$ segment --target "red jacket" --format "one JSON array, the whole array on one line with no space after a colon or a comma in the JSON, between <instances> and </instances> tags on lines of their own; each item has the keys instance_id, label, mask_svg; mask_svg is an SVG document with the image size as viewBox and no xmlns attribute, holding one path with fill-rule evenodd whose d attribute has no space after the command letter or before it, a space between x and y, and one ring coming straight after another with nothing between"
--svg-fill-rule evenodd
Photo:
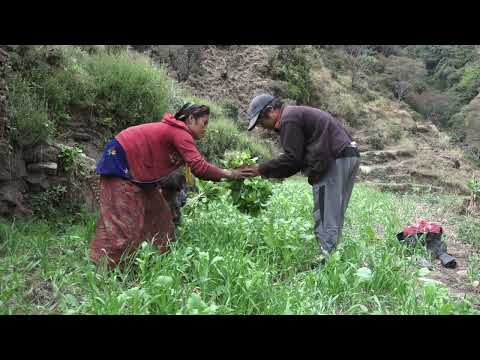
<instances>
[{"instance_id":1,"label":"red jacket","mask_svg":"<svg viewBox=\"0 0 480 360\"><path fill-rule=\"evenodd\" d=\"M208 163L199 152L195 144L192 133L186 124L174 118L172 114L166 113L160 122L148 123L127 128L114 137L122 146L125 151L130 171L135 180L148 182L157 180L173 171L185 163L189 165L194 175L202 179L218 181L223 177L224 173L222 169Z\"/></svg>"}]
</instances>

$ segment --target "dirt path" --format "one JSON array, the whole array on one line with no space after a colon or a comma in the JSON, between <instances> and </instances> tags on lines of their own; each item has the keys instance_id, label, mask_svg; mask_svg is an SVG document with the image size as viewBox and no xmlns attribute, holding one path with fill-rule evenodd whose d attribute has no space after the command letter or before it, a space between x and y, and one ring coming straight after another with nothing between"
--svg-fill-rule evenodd
<instances>
[{"instance_id":1,"label":"dirt path","mask_svg":"<svg viewBox=\"0 0 480 360\"><path fill-rule=\"evenodd\" d=\"M442 224L444 231L443 239L447 246L447 253L456 258L457 264L456 268L452 269L444 267L438 259L429 261L429 269L431 272L425 277L440 282L447 287L451 296L464 298L467 296L475 298L474 306L480 310L480 286L478 281L480 268L480 247L465 243L463 239L459 236L461 226L466 226L459 220L458 211L459 213L458 205L452 204L439 204L435 206L426 204L418 204L413 215L414 219L427 218L432 221ZM470 273L477 273L473 277L469 277Z\"/></svg>"},{"instance_id":2,"label":"dirt path","mask_svg":"<svg viewBox=\"0 0 480 360\"><path fill-rule=\"evenodd\" d=\"M436 260L432 263L433 267L432 272L427 275L426 277L440 282L446 286L449 290L450 295L455 297L464 298L468 296L474 299L473 305L478 309L480 309L480 286L478 281L470 281L468 274L469 263L478 255L478 250L472 246L467 244L447 242L448 253L456 258L457 262L457 267L454 269L449 269L442 266L439 260Z\"/></svg>"}]
</instances>

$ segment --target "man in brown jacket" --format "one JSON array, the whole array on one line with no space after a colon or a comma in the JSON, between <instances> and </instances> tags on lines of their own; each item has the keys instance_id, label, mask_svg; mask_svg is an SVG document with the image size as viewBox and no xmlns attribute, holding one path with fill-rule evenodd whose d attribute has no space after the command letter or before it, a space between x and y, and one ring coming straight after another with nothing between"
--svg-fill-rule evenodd
<instances>
[{"instance_id":1,"label":"man in brown jacket","mask_svg":"<svg viewBox=\"0 0 480 360\"><path fill-rule=\"evenodd\" d=\"M278 158L256 165L248 167L251 176L261 176L267 178L285 178L293 175L300 171L308 177L308 181L313 187L315 233L320 245L321 252L323 256L327 255L335 249L343 227L344 217L352 191L355 177L358 171L360 163L360 155L355 143L337 119L325 111L305 106L285 106L280 99L267 94L263 94L255 97L251 102L248 111L249 122L248 131L252 130L257 124L266 129L273 130L280 134L281 145L284 151Z\"/></svg>"}]
</instances>

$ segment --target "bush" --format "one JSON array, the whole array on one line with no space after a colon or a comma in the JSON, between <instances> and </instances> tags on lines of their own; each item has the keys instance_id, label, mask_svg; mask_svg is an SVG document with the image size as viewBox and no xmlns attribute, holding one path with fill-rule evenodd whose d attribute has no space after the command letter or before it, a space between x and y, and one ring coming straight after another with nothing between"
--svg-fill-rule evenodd
<instances>
[{"instance_id":1,"label":"bush","mask_svg":"<svg viewBox=\"0 0 480 360\"><path fill-rule=\"evenodd\" d=\"M164 68L156 68L147 57L129 52L122 48L108 47L103 51L97 50L90 55L79 47L71 46L63 46L54 49L59 66L53 67L48 64L50 50L45 47L28 47L15 57L13 70L21 73L24 80L33 86L37 96L46 100L50 119L58 123L70 118L73 108L90 108L96 115L99 123L110 128L113 132L117 132L129 126L140 123L158 120L167 110L171 103L170 97L172 82L168 77Z\"/></svg>"},{"instance_id":2,"label":"bush","mask_svg":"<svg viewBox=\"0 0 480 360\"><path fill-rule=\"evenodd\" d=\"M313 84L310 73L312 65L308 55L308 51L305 47L285 46L271 52L266 69L266 73L274 80L286 81L288 97L295 100L299 104L310 104L313 94Z\"/></svg>"},{"instance_id":3,"label":"bush","mask_svg":"<svg viewBox=\"0 0 480 360\"><path fill-rule=\"evenodd\" d=\"M238 121L239 115L239 111L237 103L232 100L224 100L221 104L223 111L226 117L230 118L236 121Z\"/></svg>"},{"instance_id":4,"label":"bush","mask_svg":"<svg viewBox=\"0 0 480 360\"><path fill-rule=\"evenodd\" d=\"M359 126L361 123L361 118L362 112L360 104L354 100L354 98L345 94L340 94L335 101L329 101L326 105L326 110L332 114L333 116L343 118L350 126L355 127Z\"/></svg>"},{"instance_id":5,"label":"bush","mask_svg":"<svg viewBox=\"0 0 480 360\"><path fill-rule=\"evenodd\" d=\"M452 90L458 95L458 98L462 104L466 104L471 101L474 97L478 95L480 86L480 65L465 67L461 80Z\"/></svg>"},{"instance_id":6,"label":"bush","mask_svg":"<svg viewBox=\"0 0 480 360\"><path fill-rule=\"evenodd\" d=\"M401 138L402 137L402 133L400 125L396 124L392 124L390 125L389 134L389 138L391 138L394 142L398 142Z\"/></svg>"},{"instance_id":7,"label":"bush","mask_svg":"<svg viewBox=\"0 0 480 360\"><path fill-rule=\"evenodd\" d=\"M50 114L52 120L59 124L71 118L70 111L71 107L88 108L94 109L95 105L96 86L94 76L87 73L83 67L72 58L71 63L67 65L65 70L55 72L53 75L46 78L43 84L43 90L46 95Z\"/></svg>"},{"instance_id":8,"label":"bush","mask_svg":"<svg viewBox=\"0 0 480 360\"><path fill-rule=\"evenodd\" d=\"M144 57L126 53L118 55L96 55L86 58L85 71L95 79L94 99L96 111L100 118L110 118L114 119L109 125L115 127L111 130L117 131L138 123L149 122L157 120L166 112L169 104L169 88L170 82L163 68L156 68Z\"/></svg>"},{"instance_id":9,"label":"bush","mask_svg":"<svg viewBox=\"0 0 480 360\"><path fill-rule=\"evenodd\" d=\"M224 112L224 110L222 106L219 102L206 98L195 96L187 95L185 99L186 102L193 102L199 104L207 105L210 109L210 118L214 119L225 118L226 116Z\"/></svg>"},{"instance_id":10,"label":"bush","mask_svg":"<svg viewBox=\"0 0 480 360\"><path fill-rule=\"evenodd\" d=\"M468 151L467 154L467 158L478 168L480 168L480 149L479 149L476 147L472 146Z\"/></svg>"},{"instance_id":11,"label":"bush","mask_svg":"<svg viewBox=\"0 0 480 360\"><path fill-rule=\"evenodd\" d=\"M54 186L42 192L34 194L30 194L26 199L29 207L31 208L35 215L43 219L49 218L53 216L66 209L67 202L65 202L66 197L67 193L67 187L59 185L58 186Z\"/></svg>"},{"instance_id":12,"label":"bush","mask_svg":"<svg viewBox=\"0 0 480 360\"><path fill-rule=\"evenodd\" d=\"M31 90L28 83L18 77L14 76L8 79L8 85L10 93L9 97L10 135L10 139L13 145L19 148L24 148L29 146L33 146L50 138L55 133L54 124L48 118L46 103L39 98L37 94Z\"/></svg>"},{"instance_id":13,"label":"bush","mask_svg":"<svg viewBox=\"0 0 480 360\"><path fill-rule=\"evenodd\" d=\"M127 51L128 45L105 45L105 52L108 54L117 55L123 53Z\"/></svg>"},{"instance_id":14,"label":"bush","mask_svg":"<svg viewBox=\"0 0 480 360\"><path fill-rule=\"evenodd\" d=\"M435 72L432 76L431 81L436 88L439 89L444 90L449 88L459 81L460 77L459 71L452 65L448 58L444 58L438 64Z\"/></svg>"},{"instance_id":15,"label":"bush","mask_svg":"<svg viewBox=\"0 0 480 360\"><path fill-rule=\"evenodd\" d=\"M383 78L383 83L385 87L391 91L395 98L401 101L405 99L411 93L415 86L425 78L426 72L421 63L421 62L409 58L403 57L391 56L386 63L385 75Z\"/></svg>"},{"instance_id":16,"label":"bush","mask_svg":"<svg viewBox=\"0 0 480 360\"><path fill-rule=\"evenodd\" d=\"M53 62L48 60L52 58L50 54L53 49L46 46L20 45L15 52L11 52L9 57L12 70L23 75L24 78L28 79L33 83L41 82L41 80L45 78L46 74L51 73L51 63ZM55 60L54 65L60 65L65 61L65 57L61 56L62 53L55 52L54 56Z\"/></svg>"},{"instance_id":17,"label":"bush","mask_svg":"<svg viewBox=\"0 0 480 360\"><path fill-rule=\"evenodd\" d=\"M471 244L476 246L480 246L480 224L476 221L470 221L463 223L459 228L458 233L458 237L460 241Z\"/></svg>"},{"instance_id":18,"label":"bush","mask_svg":"<svg viewBox=\"0 0 480 360\"><path fill-rule=\"evenodd\" d=\"M78 158L83 154L83 150L77 145L72 147L65 145L61 144L59 153L58 158L61 165L63 169L67 174L76 176L81 175L86 175L86 171L85 166Z\"/></svg>"},{"instance_id":19,"label":"bush","mask_svg":"<svg viewBox=\"0 0 480 360\"><path fill-rule=\"evenodd\" d=\"M201 153L210 161L219 165L222 158L227 150L248 150L252 155L261 159L266 159L271 157L271 150L268 144L245 132L241 132L231 120L224 118L218 118L209 122L205 137L202 141L198 142L198 147Z\"/></svg>"},{"instance_id":20,"label":"bush","mask_svg":"<svg viewBox=\"0 0 480 360\"><path fill-rule=\"evenodd\" d=\"M435 90L427 90L420 94L409 95L406 100L413 109L423 115L427 120L431 120L436 124L444 127L449 125L449 121L453 114L457 112L459 108L458 101L450 94L442 93Z\"/></svg>"},{"instance_id":21,"label":"bush","mask_svg":"<svg viewBox=\"0 0 480 360\"><path fill-rule=\"evenodd\" d=\"M465 122L466 116L465 112L463 110L454 114L448 121L447 125L452 128L457 129L465 126Z\"/></svg>"},{"instance_id":22,"label":"bush","mask_svg":"<svg viewBox=\"0 0 480 360\"><path fill-rule=\"evenodd\" d=\"M466 138L466 132L463 130L456 129L449 134L450 136L451 142L454 144L462 143Z\"/></svg>"},{"instance_id":23,"label":"bush","mask_svg":"<svg viewBox=\"0 0 480 360\"><path fill-rule=\"evenodd\" d=\"M239 134L238 130L232 122L226 119L222 118L220 119L212 120L210 121L204 138L198 142L198 147L202 154L210 161L218 164L220 159L222 158L226 150L238 147L240 134Z\"/></svg>"},{"instance_id":24,"label":"bush","mask_svg":"<svg viewBox=\"0 0 480 360\"><path fill-rule=\"evenodd\" d=\"M380 150L384 149L385 141L384 137L380 134L375 134L375 135L369 138L367 142L372 148L376 150Z\"/></svg>"},{"instance_id":25,"label":"bush","mask_svg":"<svg viewBox=\"0 0 480 360\"><path fill-rule=\"evenodd\" d=\"M384 72L385 68L385 64L381 61L378 60L375 56L371 55L367 55L362 58L362 70L367 74L371 74L380 73Z\"/></svg>"},{"instance_id":26,"label":"bush","mask_svg":"<svg viewBox=\"0 0 480 360\"><path fill-rule=\"evenodd\" d=\"M421 59L424 63L427 70L433 75L436 71L439 64L447 58L450 64L457 69L462 67L469 62L473 60L477 56L475 46L469 45L417 45L408 48L410 54Z\"/></svg>"},{"instance_id":27,"label":"bush","mask_svg":"<svg viewBox=\"0 0 480 360\"><path fill-rule=\"evenodd\" d=\"M403 50L400 45L372 45L374 46L369 46L371 49L377 52L382 54L387 57L391 56L392 55L401 56L403 52Z\"/></svg>"},{"instance_id":28,"label":"bush","mask_svg":"<svg viewBox=\"0 0 480 360\"><path fill-rule=\"evenodd\" d=\"M331 46L327 45L321 45L319 46L315 46L316 54L322 61L322 62L327 68L331 70L332 78L336 78L338 72L345 71L345 65L344 60L339 51L335 51Z\"/></svg>"},{"instance_id":29,"label":"bush","mask_svg":"<svg viewBox=\"0 0 480 360\"><path fill-rule=\"evenodd\" d=\"M473 194L476 197L480 199L480 181L476 179L474 178L476 177L473 177L469 180L468 185L468 186L470 190Z\"/></svg>"}]
</instances>

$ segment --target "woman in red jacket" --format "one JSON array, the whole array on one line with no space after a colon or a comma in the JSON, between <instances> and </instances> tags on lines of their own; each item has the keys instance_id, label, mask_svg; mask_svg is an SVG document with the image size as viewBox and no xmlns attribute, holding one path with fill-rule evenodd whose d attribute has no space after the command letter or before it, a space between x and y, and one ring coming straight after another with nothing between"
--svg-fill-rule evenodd
<instances>
[{"instance_id":1,"label":"woman in red jacket","mask_svg":"<svg viewBox=\"0 0 480 360\"><path fill-rule=\"evenodd\" d=\"M95 263L105 256L112 267L118 265L123 257L135 250L145 240L151 240L162 253L166 251L169 243L175 240L174 228L171 211L161 190L162 181L170 174L181 166L187 164L194 175L205 180L219 181L224 178L229 179L239 179L244 177L244 170L236 169L231 171L219 168L207 162L199 152L194 141L204 137L210 113L208 106L187 103L174 115L166 113L160 122L148 123L127 128L114 137L106 146L100 160L97 164L97 173L101 175L100 184L100 213L96 229L96 235L91 245L91 258Z\"/></svg>"}]
</instances>

